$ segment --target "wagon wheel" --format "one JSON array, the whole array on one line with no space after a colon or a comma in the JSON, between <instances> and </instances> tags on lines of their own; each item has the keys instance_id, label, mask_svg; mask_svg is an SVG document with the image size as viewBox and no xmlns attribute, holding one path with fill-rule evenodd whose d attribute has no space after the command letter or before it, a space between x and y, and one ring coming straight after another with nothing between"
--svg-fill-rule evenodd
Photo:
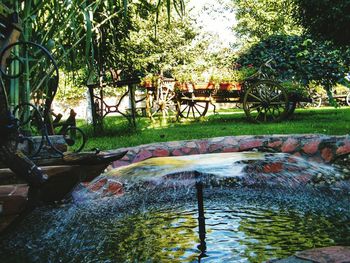
<instances>
[{"instance_id":1,"label":"wagon wheel","mask_svg":"<svg viewBox=\"0 0 350 263\"><path fill-rule=\"evenodd\" d=\"M320 96L312 96L312 102L306 103L305 107L312 107L317 108L321 107L322 101L322 97Z\"/></svg>"},{"instance_id":2,"label":"wagon wheel","mask_svg":"<svg viewBox=\"0 0 350 263\"><path fill-rule=\"evenodd\" d=\"M148 116L152 119L158 115L162 117L163 118L169 117L170 115L175 113L176 107L174 100L175 98L175 92L169 88L167 87L161 87L156 90L156 92L153 92L147 95L147 106Z\"/></svg>"},{"instance_id":3,"label":"wagon wheel","mask_svg":"<svg viewBox=\"0 0 350 263\"><path fill-rule=\"evenodd\" d=\"M208 110L209 105L209 101L197 101L193 99L179 99L177 105L177 110L178 116L182 117L183 118L199 118L205 116Z\"/></svg>"},{"instance_id":4,"label":"wagon wheel","mask_svg":"<svg viewBox=\"0 0 350 263\"><path fill-rule=\"evenodd\" d=\"M347 95L346 100L347 105L350 106L350 91Z\"/></svg>"},{"instance_id":5,"label":"wagon wheel","mask_svg":"<svg viewBox=\"0 0 350 263\"><path fill-rule=\"evenodd\" d=\"M319 94L315 92L313 92L310 96L311 102L301 102L300 105L305 108L314 107L312 108L317 108L321 107L322 103L322 96Z\"/></svg>"},{"instance_id":6,"label":"wagon wheel","mask_svg":"<svg viewBox=\"0 0 350 263\"><path fill-rule=\"evenodd\" d=\"M312 102L310 104L311 107L315 107L317 108L321 107L322 103L322 96L316 93L317 94L313 94L311 98L312 98Z\"/></svg>"},{"instance_id":7,"label":"wagon wheel","mask_svg":"<svg viewBox=\"0 0 350 263\"><path fill-rule=\"evenodd\" d=\"M281 85L273 81L267 80L261 80L251 85L246 92L244 96L243 102L243 106L245 113L249 120L257 123L264 122L277 122L282 120L286 118L288 114L289 108L288 95Z\"/></svg>"}]
</instances>

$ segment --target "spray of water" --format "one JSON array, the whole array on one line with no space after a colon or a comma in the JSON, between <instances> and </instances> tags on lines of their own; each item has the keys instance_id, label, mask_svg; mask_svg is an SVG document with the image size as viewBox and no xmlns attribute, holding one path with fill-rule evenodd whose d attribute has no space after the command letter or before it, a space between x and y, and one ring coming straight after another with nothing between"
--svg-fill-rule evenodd
<instances>
[{"instance_id":1,"label":"spray of water","mask_svg":"<svg viewBox=\"0 0 350 263\"><path fill-rule=\"evenodd\" d=\"M191 189L196 182L200 181L207 187L231 188L244 187L267 189L280 189L284 192L301 192L310 191L335 192L345 194L349 192L348 184L335 179L340 172L335 167L323 164L309 162L301 158L282 153L271 154L271 153L243 152L239 153L227 153L157 158L151 159L128 166L115 169L97 178L87 186L81 187L74 192L75 201L80 201L113 196L120 196L142 192L150 192L150 190L165 191L169 194L171 190L186 188ZM333 184L328 182L334 180Z\"/></svg>"}]
</instances>

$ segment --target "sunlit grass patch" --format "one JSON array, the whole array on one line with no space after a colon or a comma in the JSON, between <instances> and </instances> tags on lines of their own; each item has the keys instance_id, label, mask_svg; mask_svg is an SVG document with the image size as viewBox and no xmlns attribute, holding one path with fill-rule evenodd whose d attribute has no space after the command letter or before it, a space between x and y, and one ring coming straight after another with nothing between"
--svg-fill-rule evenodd
<instances>
[{"instance_id":1,"label":"sunlit grass patch","mask_svg":"<svg viewBox=\"0 0 350 263\"><path fill-rule=\"evenodd\" d=\"M160 122L159 120L153 122L146 118L137 118L137 128L131 127L126 119L119 117L108 117L104 119L104 129L94 134L92 125L84 124L82 120L78 122L87 134L89 138L85 149L88 150L96 147L102 149L113 149L156 142L198 139L224 136L251 135L290 134L303 134L312 133L334 135L342 135L350 133L350 107L343 108L298 109L290 119L286 121L278 123L255 124L248 122L243 112L235 110L225 110L224 114L214 114L204 117L199 120L183 120L179 122L172 120Z\"/></svg>"}]
</instances>

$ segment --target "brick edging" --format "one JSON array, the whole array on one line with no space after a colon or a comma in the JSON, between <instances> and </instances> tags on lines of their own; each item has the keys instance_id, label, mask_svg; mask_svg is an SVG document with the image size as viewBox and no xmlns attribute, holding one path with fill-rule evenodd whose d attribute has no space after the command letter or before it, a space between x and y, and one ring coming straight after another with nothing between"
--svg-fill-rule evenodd
<instances>
[{"instance_id":1,"label":"brick edging","mask_svg":"<svg viewBox=\"0 0 350 263\"><path fill-rule=\"evenodd\" d=\"M293 155L302 157L311 161L327 163L331 163L338 157L343 155L350 154L350 135L338 136L333 136L318 134L301 134L299 135L274 135L252 136L230 136L202 139L179 141L155 143L126 148L115 150L116 152L128 150L128 153L121 159L113 163L113 167L119 167L154 157L178 156L187 155L212 153L248 151L254 149L265 151L270 151L288 153Z\"/></svg>"}]
</instances>

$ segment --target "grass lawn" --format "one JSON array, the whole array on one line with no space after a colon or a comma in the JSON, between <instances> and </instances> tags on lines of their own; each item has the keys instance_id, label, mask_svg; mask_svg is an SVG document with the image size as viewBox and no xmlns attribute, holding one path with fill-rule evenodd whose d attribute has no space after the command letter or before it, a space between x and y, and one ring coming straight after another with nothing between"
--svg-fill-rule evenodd
<instances>
[{"instance_id":1,"label":"grass lawn","mask_svg":"<svg viewBox=\"0 0 350 263\"><path fill-rule=\"evenodd\" d=\"M258 124L249 123L246 119L243 111L227 111L205 117L198 121L170 122L162 125L158 122L151 123L148 118L138 118L136 129L131 128L126 120L120 117L108 117L104 119L104 130L94 136L92 126L79 121L79 126L88 134L88 141L85 150L89 150L96 147L103 150L132 146L156 142L183 140L216 137L234 135L257 135L280 134L294 134L313 133L333 135L344 135L350 133L350 107L343 107L338 109L332 108L308 109L298 109L289 120L280 123Z\"/></svg>"}]
</instances>

